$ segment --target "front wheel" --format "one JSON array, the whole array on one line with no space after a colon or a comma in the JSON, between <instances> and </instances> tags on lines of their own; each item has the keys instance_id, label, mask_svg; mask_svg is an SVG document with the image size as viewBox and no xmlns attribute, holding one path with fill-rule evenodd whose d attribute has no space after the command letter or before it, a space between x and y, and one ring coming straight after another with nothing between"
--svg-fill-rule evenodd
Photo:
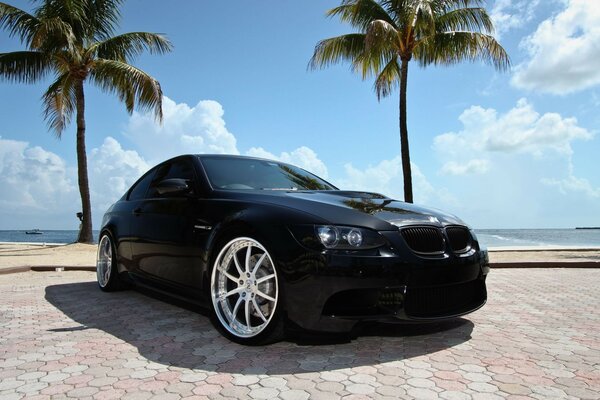
<instances>
[{"instance_id":1,"label":"front wheel","mask_svg":"<svg viewBox=\"0 0 600 400\"><path fill-rule=\"evenodd\" d=\"M115 247L110 235L104 232L101 237L98 246L96 265L97 279L98 284L101 290L106 291L115 291L125 288L125 283L120 280L117 268Z\"/></svg>"},{"instance_id":2,"label":"front wheel","mask_svg":"<svg viewBox=\"0 0 600 400\"><path fill-rule=\"evenodd\" d=\"M214 314L216 318L215 322L220 331L231 340L241 344L254 345L270 343L280 340L283 335L283 323L280 299L280 290L277 269L269 253L263 245L256 240L248 237L237 237L224 245L215 260L211 276L210 290Z\"/></svg>"}]
</instances>

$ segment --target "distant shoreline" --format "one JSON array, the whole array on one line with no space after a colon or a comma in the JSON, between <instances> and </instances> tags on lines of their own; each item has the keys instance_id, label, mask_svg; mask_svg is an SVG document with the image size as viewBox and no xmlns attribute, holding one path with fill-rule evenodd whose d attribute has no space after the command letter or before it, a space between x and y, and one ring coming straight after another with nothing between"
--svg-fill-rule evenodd
<instances>
[{"instance_id":1,"label":"distant shoreline","mask_svg":"<svg viewBox=\"0 0 600 400\"><path fill-rule=\"evenodd\" d=\"M593 220L594 225L555 229L474 229L481 246L489 249L504 248L529 248L537 250L544 250L550 248L596 248L600 246L600 226L596 227ZM78 230L43 230L44 234L36 235L27 235L24 231L6 230L0 230L0 242L51 243L71 244L77 241ZM94 239L98 240L99 230L94 232Z\"/></svg>"}]
</instances>

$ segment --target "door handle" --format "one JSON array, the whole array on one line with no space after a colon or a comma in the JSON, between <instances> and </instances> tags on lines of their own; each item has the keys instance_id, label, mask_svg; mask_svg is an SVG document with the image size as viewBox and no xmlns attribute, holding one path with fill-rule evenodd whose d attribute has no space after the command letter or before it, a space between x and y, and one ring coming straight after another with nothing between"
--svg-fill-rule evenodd
<instances>
[{"instance_id":1,"label":"door handle","mask_svg":"<svg viewBox=\"0 0 600 400\"><path fill-rule=\"evenodd\" d=\"M142 212L142 208L140 207L136 208L135 208L132 213L137 216L141 214Z\"/></svg>"}]
</instances>

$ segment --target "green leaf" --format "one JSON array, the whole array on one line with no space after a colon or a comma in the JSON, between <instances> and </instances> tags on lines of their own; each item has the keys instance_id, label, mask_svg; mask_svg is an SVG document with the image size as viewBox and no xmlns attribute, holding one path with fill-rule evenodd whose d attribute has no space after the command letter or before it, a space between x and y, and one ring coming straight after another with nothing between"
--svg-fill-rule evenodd
<instances>
[{"instance_id":1,"label":"green leaf","mask_svg":"<svg viewBox=\"0 0 600 400\"><path fill-rule=\"evenodd\" d=\"M155 54L163 54L169 52L173 49L172 43L164 36L159 34L143 32L131 32L106 39L91 46L88 51L97 53L98 58L128 62L132 60L145 51Z\"/></svg>"},{"instance_id":2,"label":"green leaf","mask_svg":"<svg viewBox=\"0 0 600 400\"><path fill-rule=\"evenodd\" d=\"M23 83L33 83L37 82L46 76L50 70L51 66L51 59L47 54L35 51L18 51L20 52L0 53L0 78L10 82Z\"/></svg>"},{"instance_id":3,"label":"green leaf","mask_svg":"<svg viewBox=\"0 0 600 400\"><path fill-rule=\"evenodd\" d=\"M63 131L69 123L76 108L75 82L70 74L66 73L58 77L56 81L49 86L42 98L44 106L44 117L47 121L49 126L56 134L60 138Z\"/></svg>"},{"instance_id":4,"label":"green leaf","mask_svg":"<svg viewBox=\"0 0 600 400\"><path fill-rule=\"evenodd\" d=\"M29 43L31 37L34 33L37 25L39 22L37 18L22 10L0 1L0 29L7 29L10 37L16 36L19 37L22 42Z\"/></svg>"},{"instance_id":5,"label":"green leaf","mask_svg":"<svg viewBox=\"0 0 600 400\"><path fill-rule=\"evenodd\" d=\"M162 121L162 92L161 87L158 81L143 71L128 64L120 61L113 60L97 59L90 75L94 82L102 89L108 92L112 92L117 94L121 101L125 102L128 112L132 112L136 102L142 109L149 110L153 110L158 121Z\"/></svg>"}]
</instances>

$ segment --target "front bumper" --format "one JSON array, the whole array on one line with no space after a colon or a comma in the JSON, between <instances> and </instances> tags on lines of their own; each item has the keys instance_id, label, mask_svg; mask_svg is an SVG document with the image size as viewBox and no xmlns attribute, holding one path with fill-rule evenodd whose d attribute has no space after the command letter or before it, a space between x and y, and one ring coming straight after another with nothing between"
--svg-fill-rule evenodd
<instances>
[{"instance_id":1,"label":"front bumper","mask_svg":"<svg viewBox=\"0 0 600 400\"><path fill-rule=\"evenodd\" d=\"M336 254L306 250L284 269L292 274L286 274L284 294L288 319L302 329L317 331L339 332L350 331L359 321L403 322L426 322L454 318L474 311L483 306L487 298L485 281L489 270L487 252L478 250L478 246L469 253L461 255L448 254L433 258L419 257L408 249L396 246L377 255L364 256L359 254Z\"/></svg>"}]
</instances>

